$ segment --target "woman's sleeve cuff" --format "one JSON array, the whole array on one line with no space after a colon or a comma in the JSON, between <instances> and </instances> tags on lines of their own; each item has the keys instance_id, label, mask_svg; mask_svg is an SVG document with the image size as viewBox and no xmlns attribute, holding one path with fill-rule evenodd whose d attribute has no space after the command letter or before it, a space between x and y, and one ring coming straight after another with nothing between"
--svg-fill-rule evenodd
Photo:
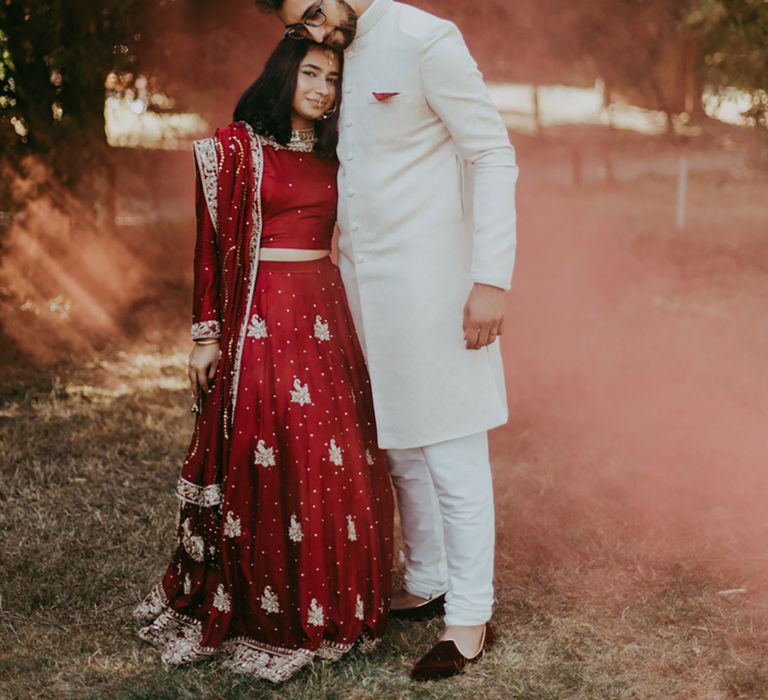
<instances>
[{"instance_id":1,"label":"woman's sleeve cuff","mask_svg":"<svg viewBox=\"0 0 768 700\"><path fill-rule=\"evenodd\" d=\"M194 323L191 328L191 337L193 341L210 338L219 338L221 335L220 325L219 321L213 320L211 321L207 321Z\"/></svg>"}]
</instances>

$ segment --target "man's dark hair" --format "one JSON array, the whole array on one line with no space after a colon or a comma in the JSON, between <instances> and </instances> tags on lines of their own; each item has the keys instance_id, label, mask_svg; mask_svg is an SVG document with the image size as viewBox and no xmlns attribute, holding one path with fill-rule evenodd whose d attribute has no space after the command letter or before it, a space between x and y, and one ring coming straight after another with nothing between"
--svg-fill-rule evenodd
<instances>
[{"instance_id":1,"label":"man's dark hair","mask_svg":"<svg viewBox=\"0 0 768 700\"><path fill-rule=\"evenodd\" d=\"M273 137L278 143L286 145L291 138L292 126L291 122L292 106L297 84L299 67L311 47L319 46L310 40L299 40L284 38L279 43L267 61L261 75L241 96L235 109L233 119L249 123L258 134ZM326 120L317 120L315 127L318 140L314 150L322 159L330 159L334 157L338 140L338 107L342 92L337 88L336 103L337 107L333 115ZM340 52L337 52L340 70L343 62Z\"/></svg>"},{"instance_id":2,"label":"man's dark hair","mask_svg":"<svg viewBox=\"0 0 768 700\"><path fill-rule=\"evenodd\" d=\"M256 5L261 9L266 12L275 12L281 9L284 3L284 0L256 0Z\"/></svg>"}]
</instances>

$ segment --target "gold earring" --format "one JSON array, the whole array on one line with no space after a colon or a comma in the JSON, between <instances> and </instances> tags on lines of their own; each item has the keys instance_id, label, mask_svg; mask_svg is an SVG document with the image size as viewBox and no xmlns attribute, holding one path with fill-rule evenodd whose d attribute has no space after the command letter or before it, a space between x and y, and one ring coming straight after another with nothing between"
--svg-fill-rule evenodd
<instances>
[{"instance_id":1,"label":"gold earring","mask_svg":"<svg viewBox=\"0 0 768 700\"><path fill-rule=\"evenodd\" d=\"M331 110L330 110L320 117L321 120L326 120L328 119L336 112L337 106L335 103L334 105Z\"/></svg>"}]
</instances>

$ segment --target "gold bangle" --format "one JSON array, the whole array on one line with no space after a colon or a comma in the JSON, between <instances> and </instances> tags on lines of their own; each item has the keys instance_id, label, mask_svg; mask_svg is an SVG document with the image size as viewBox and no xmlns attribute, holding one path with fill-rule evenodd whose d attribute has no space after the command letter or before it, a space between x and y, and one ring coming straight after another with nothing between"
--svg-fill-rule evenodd
<instances>
[{"instance_id":1,"label":"gold bangle","mask_svg":"<svg viewBox=\"0 0 768 700\"><path fill-rule=\"evenodd\" d=\"M207 338L209 339L205 339L195 340L194 342L199 345L208 345L220 342L220 338Z\"/></svg>"}]
</instances>

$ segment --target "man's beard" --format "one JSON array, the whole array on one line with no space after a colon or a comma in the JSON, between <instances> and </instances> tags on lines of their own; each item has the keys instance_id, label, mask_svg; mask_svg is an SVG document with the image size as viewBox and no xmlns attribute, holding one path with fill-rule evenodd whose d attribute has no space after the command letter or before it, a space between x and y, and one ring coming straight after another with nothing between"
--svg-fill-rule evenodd
<instances>
[{"instance_id":1,"label":"man's beard","mask_svg":"<svg viewBox=\"0 0 768 700\"><path fill-rule=\"evenodd\" d=\"M337 49L345 49L352 43L355 38L357 30L357 17L353 8L344 0L337 0L341 19L339 25L333 30L328 38L330 42L327 41L323 42Z\"/></svg>"}]
</instances>

